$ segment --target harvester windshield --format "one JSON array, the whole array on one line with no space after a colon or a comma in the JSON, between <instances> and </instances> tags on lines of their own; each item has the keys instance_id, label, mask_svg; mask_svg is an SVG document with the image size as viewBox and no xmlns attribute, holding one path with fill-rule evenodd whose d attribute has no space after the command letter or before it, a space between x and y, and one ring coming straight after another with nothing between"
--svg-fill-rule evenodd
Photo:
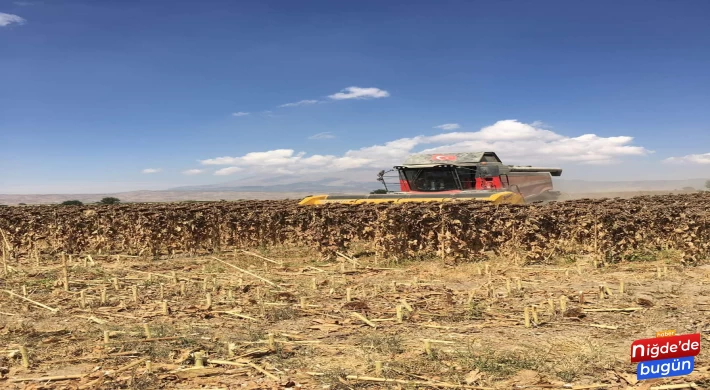
<instances>
[{"instance_id":1,"label":"harvester windshield","mask_svg":"<svg viewBox=\"0 0 710 390\"><path fill-rule=\"evenodd\" d=\"M456 190L458 187L453 171L449 168L424 168L420 169L404 169L403 173L412 191L437 191Z\"/></svg>"},{"instance_id":2,"label":"harvester windshield","mask_svg":"<svg viewBox=\"0 0 710 390\"><path fill-rule=\"evenodd\" d=\"M432 192L462 190L460 189L470 188L475 179L475 171L472 169L448 167L429 167L425 168L403 168L400 172L400 180L405 181L411 191ZM402 183L403 187L406 184Z\"/></svg>"}]
</instances>

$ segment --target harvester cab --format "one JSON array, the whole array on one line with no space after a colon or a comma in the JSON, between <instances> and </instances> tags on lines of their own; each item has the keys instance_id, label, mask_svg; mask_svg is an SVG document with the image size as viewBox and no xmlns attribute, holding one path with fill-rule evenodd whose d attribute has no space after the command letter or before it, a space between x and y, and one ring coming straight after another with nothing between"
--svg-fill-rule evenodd
<instances>
[{"instance_id":1,"label":"harvester cab","mask_svg":"<svg viewBox=\"0 0 710 390\"><path fill-rule=\"evenodd\" d=\"M519 204L539 200L553 200L560 194L553 191L552 176L561 176L562 169L550 168L504 165L498 156L493 152L474 152L472 153L437 154L415 154L408 156L403 164L395 167L390 171L380 171L378 179L385 187L387 194L346 195L320 195L310 196L302 200L299 204L308 205L331 203L356 203L415 202L467 200L478 200L492 202L497 204L506 203ZM400 191L390 191L385 180L385 174L396 170L398 174Z\"/></svg>"}]
</instances>

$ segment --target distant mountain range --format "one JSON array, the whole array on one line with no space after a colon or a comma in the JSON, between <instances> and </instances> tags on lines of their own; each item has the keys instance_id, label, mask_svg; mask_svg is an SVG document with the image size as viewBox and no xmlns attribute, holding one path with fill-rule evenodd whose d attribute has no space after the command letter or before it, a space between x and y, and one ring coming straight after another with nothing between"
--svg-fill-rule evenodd
<instances>
[{"instance_id":1,"label":"distant mountain range","mask_svg":"<svg viewBox=\"0 0 710 390\"><path fill-rule=\"evenodd\" d=\"M303 175L295 176L288 175L270 176L252 176L216 184L193 186L184 186L166 189L169 191L245 191L249 192L256 191L278 192L285 191L361 191L382 188L382 184L376 181L376 176L370 171L354 170L347 173L347 179L343 179L344 174L327 176L322 176L312 179L305 179ZM398 182L396 177L387 177L387 183L393 183Z\"/></svg>"},{"instance_id":2,"label":"distant mountain range","mask_svg":"<svg viewBox=\"0 0 710 390\"><path fill-rule=\"evenodd\" d=\"M95 202L104 197L113 196L124 202L164 202L194 200L198 201L252 199L298 199L311 194L336 193L364 193L383 188L371 175L349 176L350 181L334 177L328 177L317 180L302 181L303 177L250 178L242 180L210 185L176 187L161 191L136 191L116 193L92 194L30 194L24 195L0 194L0 204L47 204L60 203L66 200L79 200L86 203ZM643 194L655 194L704 189L706 179L633 181L593 181L554 179L555 189L566 195L563 199L587 197L626 197ZM390 187L397 181L389 179ZM400 190L397 185L389 190Z\"/></svg>"},{"instance_id":3,"label":"distant mountain range","mask_svg":"<svg viewBox=\"0 0 710 390\"><path fill-rule=\"evenodd\" d=\"M166 191L207 192L211 192L216 191L221 192L226 191L249 192L330 192L372 191L379 188L383 188L382 185L376 182L371 183L350 181L342 181L338 182L331 179L322 179L322 180L285 183L266 185L239 185L235 183L227 183L199 186L187 186L171 188Z\"/></svg>"},{"instance_id":4,"label":"distant mountain range","mask_svg":"<svg viewBox=\"0 0 710 390\"><path fill-rule=\"evenodd\" d=\"M327 178L311 181L297 181L287 182L272 178L271 182L279 182L279 184L244 185L239 182L235 182L198 186L176 187L167 191L181 191L202 192L219 191L256 192L310 192L314 193L323 192L355 192L370 191L384 187L376 181L346 181L333 178ZM567 193L621 192L626 191L670 191L691 188L698 190L704 188L707 179L672 180L630 181L592 181L561 179L553 179L556 190ZM388 180L391 187L394 183L396 188L390 188L390 190L398 190L399 186L392 180Z\"/></svg>"},{"instance_id":5,"label":"distant mountain range","mask_svg":"<svg viewBox=\"0 0 710 390\"><path fill-rule=\"evenodd\" d=\"M573 180L555 179L554 185L557 190L562 192L573 193L613 192L622 191L665 191L682 190L686 188L691 188L700 190L705 188L706 179L668 180L623 181L595 181Z\"/></svg>"}]
</instances>

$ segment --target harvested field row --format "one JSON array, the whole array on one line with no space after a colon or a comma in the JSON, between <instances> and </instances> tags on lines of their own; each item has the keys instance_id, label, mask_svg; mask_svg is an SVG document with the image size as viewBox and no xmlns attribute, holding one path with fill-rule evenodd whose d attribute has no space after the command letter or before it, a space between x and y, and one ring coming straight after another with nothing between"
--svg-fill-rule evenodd
<instances>
[{"instance_id":1,"label":"harvested field row","mask_svg":"<svg viewBox=\"0 0 710 390\"><path fill-rule=\"evenodd\" d=\"M5 258L42 253L119 253L150 256L213 252L233 248L252 248L268 246L303 246L315 249L328 257L355 244L364 251L374 251L380 258L404 258L434 256L448 260L470 260L481 259L492 253L516 257L533 262L541 262L554 257L583 254L596 254L608 262L640 257L658 250L678 250L685 262L697 262L708 258L710 251L710 192L672 196L646 196L627 199L578 200L539 205L497 206L477 202L383 205L330 205L315 207L298 206L296 201L252 201L187 204L92 206L33 206L0 208L0 220Z\"/></svg>"},{"instance_id":2,"label":"harvested field row","mask_svg":"<svg viewBox=\"0 0 710 390\"><path fill-rule=\"evenodd\" d=\"M653 337L658 330L675 329L679 333L701 333L705 344L710 338L710 291L710 267L678 267L676 258L665 252L654 263L594 264L589 261L561 262L555 266L516 265L501 258L488 262L442 267L439 261L377 264L377 259L364 257L324 263L290 248L275 248L271 251L214 253L210 256L149 261L122 256L45 256L17 259L16 267L0 281L0 389L235 389L367 389L461 388L485 390L504 389L553 389L648 390L650 386L693 384L695 389L710 386L710 357L706 348L696 357L695 372L688 376L638 382L629 359L629 345L636 339Z\"/></svg>"}]
</instances>

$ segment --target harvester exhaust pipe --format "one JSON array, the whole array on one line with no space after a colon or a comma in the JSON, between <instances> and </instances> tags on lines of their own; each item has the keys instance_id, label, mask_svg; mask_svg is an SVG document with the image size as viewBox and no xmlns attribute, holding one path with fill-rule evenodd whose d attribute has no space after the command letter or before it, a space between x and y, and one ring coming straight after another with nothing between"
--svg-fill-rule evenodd
<instances>
[{"instance_id":1,"label":"harvester exhaust pipe","mask_svg":"<svg viewBox=\"0 0 710 390\"><path fill-rule=\"evenodd\" d=\"M558 168L535 167L531 166L509 166L511 172L535 172L533 173L542 172L547 172L551 174L551 176L555 176L557 177L562 175L562 169Z\"/></svg>"}]
</instances>

